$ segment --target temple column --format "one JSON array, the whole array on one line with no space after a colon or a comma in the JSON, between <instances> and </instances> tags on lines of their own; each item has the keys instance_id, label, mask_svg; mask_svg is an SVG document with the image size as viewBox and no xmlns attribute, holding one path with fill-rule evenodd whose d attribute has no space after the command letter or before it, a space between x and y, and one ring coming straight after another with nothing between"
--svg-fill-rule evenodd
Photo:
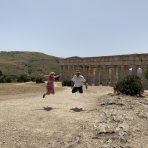
<instances>
[{"instance_id":1,"label":"temple column","mask_svg":"<svg viewBox=\"0 0 148 148\"><path fill-rule=\"evenodd\" d=\"M79 65L79 70L83 75L83 65Z\"/></svg>"},{"instance_id":2,"label":"temple column","mask_svg":"<svg viewBox=\"0 0 148 148\"><path fill-rule=\"evenodd\" d=\"M97 68L93 67L93 76L92 74L93 78L92 77L93 81L93 83L92 81L93 85L96 85L96 69Z\"/></svg>"},{"instance_id":3,"label":"temple column","mask_svg":"<svg viewBox=\"0 0 148 148\"><path fill-rule=\"evenodd\" d=\"M77 69L77 65L74 65L74 74Z\"/></svg>"},{"instance_id":4,"label":"temple column","mask_svg":"<svg viewBox=\"0 0 148 148\"><path fill-rule=\"evenodd\" d=\"M101 66L100 69L100 84L105 85L106 85L106 66Z\"/></svg>"},{"instance_id":5,"label":"temple column","mask_svg":"<svg viewBox=\"0 0 148 148\"><path fill-rule=\"evenodd\" d=\"M124 65L124 77L128 76L129 74L129 70L130 66L128 65Z\"/></svg>"},{"instance_id":6,"label":"temple column","mask_svg":"<svg viewBox=\"0 0 148 148\"><path fill-rule=\"evenodd\" d=\"M105 66L105 85L109 85L109 66Z\"/></svg>"},{"instance_id":7,"label":"temple column","mask_svg":"<svg viewBox=\"0 0 148 148\"><path fill-rule=\"evenodd\" d=\"M88 84L89 82L89 66L88 65L84 65L83 70L84 68L83 73L83 74Z\"/></svg>"},{"instance_id":8,"label":"temple column","mask_svg":"<svg viewBox=\"0 0 148 148\"><path fill-rule=\"evenodd\" d=\"M111 68L111 85L113 86L116 82L116 66L112 65Z\"/></svg>"},{"instance_id":9,"label":"temple column","mask_svg":"<svg viewBox=\"0 0 148 148\"><path fill-rule=\"evenodd\" d=\"M124 76L123 74L124 72L124 66L120 65L119 67L118 65L118 71L119 69L118 74L118 81L122 80Z\"/></svg>"},{"instance_id":10,"label":"temple column","mask_svg":"<svg viewBox=\"0 0 148 148\"><path fill-rule=\"evenodd\" d=\"M75 65L72 65L72 75L74 75L75 71Z\"/></svg>"},{"instance_id":11,"label":"temple column","mask_svg":"<svg viewBox=\"0 0 148 148\"><path fill-rule=\"evenodd\" d=\"M132 65L132 75L137 75L137 66L136 65Z\"/></svg>"},{"instance_id":12,"label":"temple column","mask_svg":"<svg viewBox=\"0 0 148 148\"><path fill-rule=\"evenodd\" d=\"M88 75L88 80L90 84L91 86L93 82L93 79L92 74L93 76L92 66L89 66L89 73L88 71L89 77Z\"/></svg>"},{"instance_id":13,"label":"temple column","mask_svg":"<svg viewBox=\"0 0 148 148\"><path fill-rule=\"evenodd\" d=\"M100 85L101 81L100 73L101 69L100 71L100 66L97 66L96 73L96 85Z\"/></svg>"},{"instance_id":14,"label":"temple column","mask_svg":"<svg viewBox=\"0 0 148 148\"><path fill-rule=\"evenodd\" d=\"M106 66L106 85L109 85L110 84L109 71L109 66Z\"/></svg>"},{"instance_id":15,"label":"temple column","mask_svg":"<svg viewBox=\"0 0 148 148\"><path fill-rule=\"evenodd\" d=\"M119 80L120 67L121 66L116 66L116 82L120 81Z\"/></svg>"},{"instance_id":16,"label":"temple column","mask_svg":"<svg viewBox=\"0 0 148 148\"><path fill-rule=\"evenodd\" d=\"M133 67L132 67L128 65L121 65L120 67L119 65L118 76L118 80L121 80L125 77L131 74L130 73L132 74L133 72ZM130 72L130 68L132 68L132 71Z\"/></svg>"},{"instance_id":17,"label":"temple column","mask_svg":"<svg viewBox=\"0 0 148 148\"><path fill-rule=\"evenodd\" d=\"M143 72L142 70L142 75L141 79L144 89L147 89L148 91L148 81L145 77L144 73L147 68L148 70L148 65L143 65L142 68Z\"/></svg>"},{"instance_id":18,"label":"temple column","mask_svg":"<svg viewBox=\"0 0 148 148\"><path fill-rule=\"evenodd\" d=\"M83 65L82 72L82 74L87 81L87 77L88 75L87 72L88 74L87 70L86 65Z\"/></svg>"},{"instance_id":19,"label":"temple column","mask_svg":"<svg viewBox=\"0 0 148 148\"><path fill-rule=\"evenodd\" d=\"M102 68L104 69L102 69L103 75L103 85L108 85L108 68L105 64Z\"/></svg>"},{"instance_id":20,"label":"temple column","mask_svg":"<svg viewBox=\"0 0 148 148\"><path fill-rule=\"evenodd\" d=\"M72 65L69 66L69 70L70 76L69 74L70 78L70 80L73 76L75 71L74 70L74 66Z\"/></svg>"}]
</instances>

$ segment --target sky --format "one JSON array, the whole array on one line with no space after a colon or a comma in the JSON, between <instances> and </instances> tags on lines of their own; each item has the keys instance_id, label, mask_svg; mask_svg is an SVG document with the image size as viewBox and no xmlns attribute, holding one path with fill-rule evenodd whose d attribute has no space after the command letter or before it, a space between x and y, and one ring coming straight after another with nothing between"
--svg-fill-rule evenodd
<instances>
[{"instance_id":1,"label":"sky","mask_svg":"<svg viewBox=\"0 0 148 148\"><path fill-rule=\"evenodd\" d=\"M126 54L141 53L148 53L148 0L0 0L0 51L31 51L42 52L46 54L61 57L82 56L80 57L95 56L102 56Z\"/></svg>"}]
</instances>

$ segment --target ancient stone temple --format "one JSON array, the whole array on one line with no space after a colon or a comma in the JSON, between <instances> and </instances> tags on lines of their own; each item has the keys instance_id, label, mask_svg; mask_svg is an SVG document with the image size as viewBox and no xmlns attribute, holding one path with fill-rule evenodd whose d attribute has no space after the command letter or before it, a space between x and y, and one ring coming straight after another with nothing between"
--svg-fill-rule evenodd
<instances>
[{"instance_id":1,"label":"ancient stone temple","mask_svg":"<svg viewBox=\"0 0 148 148\"><path fill-rule=\"evenodd\" d=\"M60 67L62 75L62 80L67 79L71 79L71 78L74 74L76 70L80 70L82 74L90 85L109 85L113 86L118 80L120 80L127 75L130 75L135 74L142 78L142 82L145 88L148 89L148 80L145 79L144 75L144 71L147 67L148 69L148 54L132 54L130 55L122 55L112 56L92 57L83 57L85 58L77 57L73 57L62 59L60 61Z\"/></svg>"}]
</instances>

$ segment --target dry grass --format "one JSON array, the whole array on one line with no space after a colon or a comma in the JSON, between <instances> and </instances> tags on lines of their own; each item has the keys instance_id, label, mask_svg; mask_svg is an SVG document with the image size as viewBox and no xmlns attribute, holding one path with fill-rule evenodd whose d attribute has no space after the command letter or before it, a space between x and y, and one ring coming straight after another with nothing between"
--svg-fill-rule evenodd
<instances>
[{"instance_id":1,"label":"dry grass","mask_svg":"<svg viewBox=\"0 0 148 148\"><path fill-rule=\"evenodd\" d=\"M0 86L0 96L9 95L27 94L37 94L45 92L46 88L46 84L45 83L41 84L38 84L31 82L27 83L1 83ZM56 91L62 90L62 88L60 84L60 82L56 83L55 82L55 87Z\"/></svg>"}]
</instances>

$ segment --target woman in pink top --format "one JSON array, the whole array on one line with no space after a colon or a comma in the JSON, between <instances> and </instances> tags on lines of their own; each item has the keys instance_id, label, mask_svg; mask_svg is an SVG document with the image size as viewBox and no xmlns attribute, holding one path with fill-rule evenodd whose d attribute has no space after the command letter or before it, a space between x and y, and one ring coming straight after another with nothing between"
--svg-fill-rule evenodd
<instances>
[{"instance_id":1,"label":"woman in pink top","mask_svg":"<svg viewBox=\"0 0 148 148\"><path fill-rule=\"evenodd\" d=\"M46 95L55 94L54 88L54 84L55 78L59 77L59 75L57 76L56 77L54 72L51 72L48 78L48 81L46 87L46 91L47 89L46 93L43 94L43 98L45 98Z\"/></svg>"}]
</instances>

